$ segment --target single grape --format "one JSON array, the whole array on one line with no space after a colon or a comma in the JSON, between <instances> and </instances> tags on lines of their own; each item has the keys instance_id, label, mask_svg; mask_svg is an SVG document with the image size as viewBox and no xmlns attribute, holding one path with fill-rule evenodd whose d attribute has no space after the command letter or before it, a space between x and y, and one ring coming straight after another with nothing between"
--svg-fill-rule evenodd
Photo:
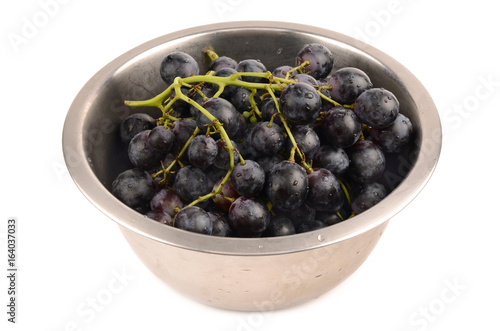
<instances>
[{"instance_id":1,"label":"single grape","mask_svg":"<svg viewBox=\"0 0 500 331\"><path fill-rule=\"evenodd\" d=\"M284 160L284 157L280 154L275 154L273 155L268 155L262 156L256 159L256 160L260 165L266 174L267 174L272 167L276 164Z\"/></svg>"},{"instance_id":2,"label":"single grape","mask_svg":"<svg viewBox=\"0 0 500 331\"><path fill-rule=\"evenodd\" d=\"M144 113L135 113L125 118L120 124L119 131L119 135L122 141L127 144L132 140L132 138L140 132L153 129L156 125L155 119L149 115Z\"/></svg>"},{"instance_id":3,"label":"single grape","mask_svg":"<svg viewBox=\"0 0 500 331\"><path fill-rule=\"evenodd\" d=\"M350 160L350 165L348 171L349 175L356 181L362 183L367 183L375 181L381 176L385 169L386 162L385 157L381 149L376 144L369 140L360 140L346 150Z\"/></svg>"},{"instance_id":4,"label":"single grape","mask_svg":"<svg viewBox=\"0 0 500 331\"><path fill-rule=\"evenodd\" d=\"M273 206L273 211L275 211L276 215L283 215L290 219L293 223L296 228L300 223L307 221L311 221L316 219L317 210L310 208L305 202L303 204L295 208L285 211L278 209Z\"/></svg>"},{"instance_id":5,"label":"single grape","mask_svg":"<svg viewBox=\"0 0 500 331\"><path fill-rule=\"evenodd\" d=\"M320 114L322 104L320 95L314 87L306 83L300 82L288 84L283 90L280 96L279 103L282 112L285 118L293 123L300 124L307 124L315 120Z\"/></svg>"},{"instance_id":6,"label":"single grape","mask_svg":"<svg viewBox=\"0 0 500 331\"><path fill-rule=\"evenodd\" d=\"M279 215L271 217L271 221L267 228L263 234L263 236L268 237L274 237L290 235L295 234L295 227L293 223L290 219L283 215Z\"/></svg>"},{"instance_id":7,"label":"single grape","mask_svg":"<svg viewBox=\"0 0 500 331\"><path fill-rule=\"evenodd\" d=\"M324 144L319 147L315 155L313 165L319 168L324 168L328 170L336 176L340 176L346 172L349 166L350 161L348 156L344 149L329 145Z\"/></svg>"},{"instance_id":8,"label":"single grape","mask_svg":"<svg viewBox=\"0 0 500 331\"><path fill-rule=\"evenodd\" d=\"M156 221L163 224L171 226L173 225L173 220L171 216L167 213L162 211L156 210L151 210L146 213L147 217Z\"/></svg>"},{"instance_id":9,"label":"single grape","mask_svg":"<svg viewBox=\"0 0 500 331\"><path fill-rule=\"evenodd\" d=\"M278 110L277 110L275 101L270 97L266 97L261 103L259 107L262 116L262 120L267 121L269 121L274 117L273 123L275 123L281 127L283 127L283 123L278 115Z\"/></svg>"},{"instance_id":10,"label":"single grape","mask_svg":"<svg viewBox=\"0 0 500 331\"><path fill-rule=\"evenodd\" d=\"M308 187L307 175L305 169L296 163L286 160L273 166L267 175L266 192L267 196L273 206L281 210L290 210L298 207L304 203L307 197Z\"/></svg>"},{"instance_id":11,"label":"single grape","mask_svg":"<svg viewBox=\"0 0 500 331\"><path fill-rule=\"evenodd\" d=\"M326 225L322 222L318 220L313 220L309 221L305 221L299 224L296 228L296 233L301 233L308 232L320 229L325 227Z\"/></svg>"},{"instance_id":12,"label":"single grape","mask_svg":"<svg viewBox=\"0 0 500 331\"><path fill-rule=\"evenodd\" d=\"M264 73L268 71L267 70L264 64L258 60L254 59L246 59L239 62L235 68L236 71L241 72ZM243 81L257 83L268 83L269 81L268 79L260 77L243 76L242 79Z\"/></svg>"},{"instance_id":13,"label":"single grape","mask_svg":"<svg viewBox=\"0 0 500 331\"><path fill-rule=\"evenodd\" d=\"M194 137L190 143L188 149L188 158L190 163L195 166L202 169L206 168L213 164L217 156L218 151L217 146L215 141L212 137L208 137L204 135L199 135Z\"/></svg>"},{"instance_id":14,"label":"single grape","mask_svg":"<svg viewBox=\"0 0 500 331\"><path fill-rule=\"evenodd\" d=\"M265 155L273 155L279 153L284 145L285 141L283 130L281 127L274 123L264 121L256 124L252 131L251 136L248 138L254 149L259 153Z\"/></svg>"},{"instance_id":15,"label":"single grape","mask_svg":"<svg viewBox=\"0 0 500 331\"><path fill-rule=\"evenodd\" d=\"M175 140L175 136L172 129L161 126L157 126L152 129L147 140L147 144L152 148L163 154L167 153L171 150Z\"/></svg>"},{"instance_id":16,"label":"single grape","mask_svg":"<svg viewBox=\"0 0 500 331\"><path fill-rule=\"evenodd\" d=\"M229 212L229 221L231 226L239 237L257 237L261 235L269 225L271 217L271 213L265 205L257 199L241 196L232 203Z\"/></svg>"},{"instance_id":17,"label":"single grape","mask_svg":"<svg viewBox=\"0 0 500 331\"><path fill-rule=\"evenodd\" d=\"M215 95L216 91L213 87L206 84L202 84L201 86L201 90L194 90L189 93L189 97L194 101L200 105L209 98L211 98ZM192 105L190 105L189 110L191 116L196 118L197 114L201 111Z\"/></svg>"},{"instance_id":18,"label":"single grape","mask_svg":"<svg viewBox=\"0 0 500 331\"><path fill-rule=\"evenodd\" d=\"M114 196L131 208L135 208L143 206L149 202L154 194L154 186L152 177L148 172L142 169L135 168L126 170L118 175L111 185L111 191Z\"/></svg>"},{"instance_id":19,"label":"single grape","mask_svg":"<svg viewBox=\"0 0 500 331\"><path fill-rule=\"evenodd\" d=\"M317 219L323 223L327 226L333 225L339 223L343 221L337 214L338 213L326 212L318 212L317 215Z\"/></svg>"},{"instance_id":20,"label":"single grape","mask_svg":"<svg viewBox=\"0 0 500 331\"><path fill-rule=\"evenodd\" d=\"M227 170L231 169L230 168L230 154L226 143L223 139L219 139L216 141L217 151L217 155L213 163L214 165L220 169ZM233 160L235 164L237 163L239 159L238 154L235 150L233 153ZM231 140L231 143L234 149L238 148L238 144Z\"/></svg>"},{"instance_id":21,"label":"single grape","mask_svg":"<svg viewBox=\"0 0 500 331\"><path fill-rule=\"evenodd\" d=\"M374 182L363 185L359 191L353 199L351 205L353 210L355 214L359 214L374 206L387 196L387 192L384 186L378 182Z\"/></svg>"},{"instance_id":22,"label":"single grape","mask_svg":"<svg viewBox=\"0 0 500 331\"><path fill-rule=\"evenodd\" d=\"M175 142L179 149L182 148L189 139L196 128L197 124L195 120L188 118L182 118L174 122L173 132L175 137Z\"/></svg>"},{"instance_id":23,"label":"single grape","mask_svg":"<svg viewBox=\"0 0 500 331\"><path fill-rule=\"evenodd\" d=\"M306 125L297 125L290 130L295 140L298 147L305 155L307 161L312 160L316 154L320 146L320 140L317 134L310 126ZM290 139L287 139L286 144L286 148L288 155L292 148L293 145Z\"/></svg>"},{"instance_id":24,"label":"single grape","mask_svg":"<svg viewBox=\"0 0 500 331\"><path fill-rule=\"evenodd\" d=\"M187 165L179 170L176 175L175 181L173 187L176 191L176 192L184 201L189 202L196 200L198 197L203 196L211 192L213 187L213 183L201 169L191 165Z\"/></svg>"},{"instance_id":25,"label":"single grape","mask_svg":"<svg viewBox=\"0 0 500 331\"><path fill-rule=\"evenodd\" d=\"M396 118L399 112L399 102L392 92L389 91L382 88L372 88L361 93L354 103L354 111L361 121L363 123L374 128L383 128L391 124Z\"/></svg>"},{"instance_id":26,"label":"single grape","mask_svg":"<svg viewBox=\"0 0 500 331\"><path fill-rule=\"evenodd\" d=\"M185 207L178 212L174 218L173 226L177 228L189 231L208 235L212 234L213 229L213 225L209 215L206 211L199 207L195 206L189 206Z\"/></svg>"},{"instance_id":27,"label":"single grape","mask_svg":"<svg viewBox=\"0 0 500 331\"><path fill-rule=\"evenodd\" d=\"M150 205L151 210L164 212L168 214L172 217L174 217L177 211L184 207L184 203L181 198L177 193L172 190L168 188L164 188L153 194L155 195L151 198Z\"/></svg>"},{"instance_id":28,"label":"single grape","mask_svg":"<svg viewBox=\"0 0 500 331\"><path fill-rule=\"evenodd\" d=\"M330 93L332 99L344 105L353 104L359 95L363 92L373 87L370 79L366 73L358 68L350 67L345 67L336 71L329 79L329 83L332 85L332 89Z\"/></svg>"},{"instance_id":29,"label":"single grape","mask_svg":"<svg viewBox=\"0 0 500 331\"><path fill-rule=\"evenodd\" d=\"M220 97L230 101L232 96L238 91L239 87L235 85L226 85ZM237 72L234 68L223 68L216 71L214 76L221 77L228 77ZM214 85L212 88L215 92L217 91L219 87L218 85ZM241 78L236 79L241 81Z\"/></svg>"},{"instance_id":30,"label":"single grape","mask_svg":"<svg viewBox=\"0 0 500 331\"><path fill-rule=\"evenodd\" d=\"M251 91L243 87L238 87L235 91L233 95L231 97L230 101L238 111L239 112L243 114L243 113L251 110L252 108L250 101L251 93ZM256 95L255 94L253 98L258 108L261 102L260 98Z\"/></svg>"},{"instance_id":31,"label":"single grape","mask_svg":"<svg viewBox=\"0 0 500 331\"><path fill-rule=\"evenodd\" d=\"M316 79L324 78L328 76L332 70L334 62L334 58L333 55L329 49L323 45L316 43L312 43L310 44L306 44L298 53L296 57L295 64L297 66L303 63L307 60L309 61L309 65L306 66L303 71Z\"/></svg>"},{"instance_id":32,"label":"single grape","mask_svg":"<svg viewBox=\"0 0 500 331\"><path fill-rule=\"evenodd\" d=\"M201 105L212 115L221 122L222 125L230 139L237 141L243 137L245 131L246 123L245 119L242 114L238 112L234 106L228 101L222 98L210 98ZM196 116L196 122L199 128L205 133L208 125L212 125L212 121L207 118L202 112L198 112Z\"/></svg>"},{"instance_id":33,"label":"single grape","mask_svg":"<svg viewBox=\"0 0 500 331\"><path fill-rule=\"evenodd\" d=\"M344 197L342 189L338 180L329 170L322 168L317 168L307 175L309 189L305 203L310 207L318 211L327 211L336 212L341 208L344 202Z\"/></svg>"},{"instance_id":34,"label":"single grape","mask_svg":"<svg viewBox=\"0 0 500 331\"><path fill-rule=\"evenodd\" d=\"M213 198L214 203L222 210L228 211L232 202L241 195L237 192L232 183L231 178L229 178L223 186L221 193L216 194ZM213 187L213 192L217 189L222 181L222 178L215 183Z\"/></svg>"},{"instance_id":35,"label":"single grape","mask_svg":"<svg viewBox=\"0 0 500 331\"><path fill-rule=\"evenodd\" d=\"M148 144L148 140L151 130L146 130L137 134L130 142L128 148L128 153L129 159L134 166L141 169L150 170L158 166L160 162L167 153L160 153Z\"/></svg>"},{"instance_id":36,"label":"single grape","mask_svg":"<svg viewBox=\"0 0 500 331\"><path fill-rule=\"evenodd\" d=\"M199 74L199 68L198 63L194 60L192 56L184 52L174 52L167 55L162 61L160 67L160 72L161 78L168 84L166 85L171 85L176 77L180 77L183 78Z\"/></svg>"},{"instance_id":37,"label":"single grape","mask_svg":"<svg viewBox=\"0 0 500 331\"><path fill-rule=\"evenodd\" d=\"M275 77L281 78L285 78L288 73L291 69L294 69L290 66L288 65L284 65L276 68L272 71L272 75Z\"/></svg>"},{"instance_id":38,"label":"single grape","mask_svg":"<svg viewBox=\"0 0 500 331\"><path fill-rule=\"evenodd\" d=\"M233 59L227 56L220 56L211 62L208 67L208 71L214 71L216 72L226 68L235 69L237 65L237 62Z\"/></svg>"},{"instance_id":39,"label":"single grape","mask_svg":"<svg viewBox=\"0 0 500 331\"><path fill-rule=\"evenodd\" d=\"M232 230L229 224L229 220L227 216L224 214L220 212L208 212L208 214L212 223L212 231L211 235L216 236L224 237L228 237L232 236Z\"/></svg>"},{"instance_id":40,"label":"single grape","mask_svg":"<svg viewBox=\"0 0 500 331\"><path fill-rule=\"evenodd\" d=\"M370 134L373 141L385 152L390 153L394 153L401 152L405 146L407 146L410 140L413 131L413 127L411 121L407 117L400 113L399 113L394 122L387 127L378 129L374 128L370 130Z\"/></svg>"},{"instance_id":41,"label":"single grape","mask_svg":"<svg viewBox=\"0 0 500 331\"><path fill-rule=\"evenodd\" d=\"M362 126L361 122L353 111L347 108L339 107L334 107L327 110L321 121L319 129L320 136L325 143L341 148L345 148L355 143L359 138L361 136Z\"/></svg>"},{"instance_id":42,"label":"single grape","mask_svg":"<svg viewBox=\"0 0 500 331\"><path fill-rule=\"evenodd\" d=\"M246 160L245 164L237 163L233 170L231 174L231 178L233 186L240 195L248 197L256 196L260 192L264 186L265 180L265 173L261 166L256 161L250 160Z\"/></svg>"},{"instance_id":43,"label":"single grape","mask_svg":"<svg viewBox=\"0 0 500 331\"><path fill-rule=\"evenodd\" d=\"M308 84L312 86L319 86L319 84L317 80L315 78L308 74L297 74L293 76L293 79L298 82L302 82Z\"/></svg>"}]
</instances>

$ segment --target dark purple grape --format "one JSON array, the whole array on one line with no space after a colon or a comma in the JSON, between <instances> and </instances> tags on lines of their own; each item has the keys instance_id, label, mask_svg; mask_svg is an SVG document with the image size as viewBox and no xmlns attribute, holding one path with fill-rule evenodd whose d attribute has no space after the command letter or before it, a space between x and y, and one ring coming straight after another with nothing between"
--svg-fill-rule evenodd
<instances>
[{"instance_id":1,"label":"dark purple grape","mask_svg":"<svg viewBox=\"0 0 500 331\"><path fill-rule=\"evenodd\" d=\"M151 130L146 130L137 134L130 142L128 148L128 157L131 162L135 167L140 168L147 170L153 169L153 168L158 166L166 153L160 153L148 144L148 140Z\"/></svg>"},{"instance_id":2,"label":"dark purple grape","mask_svg":"<svg viewBox=\"0 0 500 331\"><path fill-rule=\"evenodd\" d=\"M319 84L317 80L315 78L308 74L297 74L293 76L293 79L298 82L302 82L308 84L312 86L319 86Z\"/></svg>"},{"instance_id":3,"label":"dark purple grape","mask_svg":"<svg viewBox=\"0 0 500 331\"><path fill-rule=\"evenodd\" d=\"M314 220L310 221L305 221L299 224L296 228L296 233L301 233L308 232L320 229L325 227L326 225L322 222L318 220Z\"/></svg>"},{"instance_id":4,"label":"dark purple grape","mask_svg":"<svg viewBox=\"0 0 500 331\"><path fill-rule=\"evenodd\" d=\"M150 133L147 142L150 147L164 154L169 152L171 150L175 140L175 136L172 129L161 126L156 126L158 127L153 128Z\"/></svg>"},{"instance_id":5,"label":"dark purple grape","mask_svg":"<svg viewBox=\"0 0 500 331\"><path fill-rule=\"evenodd\" d=\"M189 206L185 207L178 212L174 218L173 226L177 228L189 231L208 235L212 234L213 226L210 217L206 211L201 208L197 206Z\"/></svg>"},{"instance_id":6,"label":"dark purple grape","mask_svg":"<svg viewBox=\"0 0 500 331\"><path fill-rule=\"evenodd\" d=\"M172 190L167 188L164 188L155 193L155 195L151 198L150 205L151 210L156 211L161 211L166 213L173 217L175 216L176 212L184 207L184 203L181 198L177 193Z\"/></svg>"},{"instance_id":7,"label":"dark purple grape","mask_svg":"<svg viewBox=\"0 0 500 331\"><path fill-rule=\"evenodd\" d=\"M273 207L273 211L275 211L276 215L283 215L290 219L293 223L296 228L301 222L310 221L316 219L317 211L311 208L304 203L296 208L291 209L287 211L280 210Z\"/></svg>"},{"instance_id":8,"label":"dark purple grape","mask_svg":"<svg viewBox=\"0 0 500 331\"><path fill-rule=\"evenodd\" d=\"M281 111L285 118L293 123L300 124L308 124L315 120L320 114L322 104L320 96L316 89L307 83L298 82L288 84L283 90L280 96L279 103Z\"/></svg>"},{"instance_id":9,"label":"dark purple grape","mask_svg":"<svg viewBox=\"0 0 500 331\"><path fill-rule=\"evenodd\" d=\"M195 120L188 118L183 118L174 122L173 132L175 137L175 141L179 149L182 148L189 139L193 133L197 126L197 124Z\"/></svg>"},{"instance_id":10,"label":"dark purple grape","mask_svg":"<svg viewBox=\"0 0 500 331\"><path fill-rule=\"evenodd\" d=\"M343 221L337 214L338 213L326 212L318 212L317 215L317 219L323 223L327 226L333 225L339 223Z\"/></svg>"},{"instance_id":11,"label":"dark purple grape","mask_svg":"<svg viewBox=\"0 0 500 331\"><path fill-rule=\"evenodd\" d=\"M147 217L156 221L163 224L171 226L173 225L173 221L172 216L165 212L157 210L151 210L146 213Z\"/></svg>"},{"instance_id":12,"label":"dark purple grape","mask_svg":"<svg viewBox=\"0 0 500 331\"><path fill-rule=\"evenodd\" d=\"M369 140L360 140L346 150L350 160L350 165L348 171L351 178L360 183L367 183L375 181L381 176L385 169L386 162L385 161L385 157L381 149L376 144Z\"/></svg>"},{"instance_id":13,"label":"dark purple grape","mask_svg":"<svg viewBox=\"0 0 500 331\"><path fill-rule=\"evenodd\" d=\"M230 101L238 111L238 112L243 113L252 109L250 101L251 91L243 87L238 87L235 91L234 93L231 97ZM254 95L254 100L258 107L259 106L261 102L260 98L256 95Z\"/></svg>"},{"instance_id":14,"label":"dark purple grape","mask_svg":"<svg viewBox=\"0 0 500 331\"><path fill-rule=\"evenodd\" d=\"M275 77L281 78L285 78L288 73L291 69L293 69L292 67L287 65L283 65L276 68L272 71L272 75Z\"/></svg>"},{"instance_id":15,"label":"dark purple grape","mask_svg":"<svg viewBox=\"0 0 500 331\"><path fill-rule=\"evenodd\" d=\"M256 124L251 133L251 135L248 139L249 139L254 149L259 153L265 155L273 155L279 153L283 147L285 142L284 134L282 128L276 124L265 121Z\"/></svg>"},{"instance_id":16,"label":"dark purple grape","mask_svg":"<svg viewBox=\"0 0 500 331\"><path fill-rule=\"evenodd\" d=\"M262 120L267 121L269 121L274 117L273 123L275 123L281 127L284 127L282 122L279 116L278 115L278 110L277 110L275 101L271 98L270 97L266 97L261 103L259 107L259 109L261 112Z\"/></svg>"},{"instance_id":17,"label":"dark purple grape","mask_svg":"<svg viewBox=\"0 0 500 331\"><path fill-rule=\"evenodd\" d=\"M253 130L255 129L258 123L253 124L249 123L246 127L245 130L244 139L238 142L238 150L241 155L244 159L255 159L260 156L261 156L259 152L257 152L253 146L253 144L251 138Z\"/></svg>"},{"instance_id":18,"label":"dark purple grape","mask_svg":"<svg viewBox=\"0 0 500 331\"><path fill-rule=\"evenodd\" d=\"M204 135L199 135L194 137L190 143L187 151L188 155L189 162L193 165L199 168L203 169L208 167L213 164L217 156L218 151L217 146L215 141L212 137L208 137Z\"/></svg>"},{"instance_id":19,"label":"dark purple grape","mask_svg":"<svg viewBox=\"0 0 500 331\"><path fill-rule=\"evenodd\" d=\"M394 122L387 127L378 129L374 128L370 130L370 134L373 141L385 152L390 153L394 153L401 152L408 144L411 138L413 130L412 124L410 120L405 116L403 114L399 113Z\"/></svg>"},{"instance_id":20,"label":"dark purple grape","mask_svg":"<svg viewBox=\"0 0 500 331\"><path fill-rule=\"evenodd\" d=\"M175 78L179 77L183 78L199 74L199 68L198 64L189 54L182 52L174 52L167 55L162 61L160 67L160 71L161 77L168 85L172 84Z\"/></svg>"},{"instance_id":21,"label":"dark purple grape","mask_svg":"<svg viewBox=\"0 0 500 331\"><path fill-rule=\"evenodd\" d=\"M208 98L212 98L215 94L217 90L216 90L211 86L209 86L205 84L201 85L201 90L194 90L189 93L189 96L192 100L201 105L204 101L208 100ZM190 105L189 108L190 114L191 116L196 118L197 114L201 111L192 105Z\"/></svg>"},{"instance_id":22,"label":"dark purple grape","mask_svg":"<svg viewBox=\"0 0 500 331\"><path fill-rule=\"evenodd\" d=\"M237 163L234 168L231 174L231 178L233 186L240 195L248 197L256 196L261 191L264 186L265 180L265 173L261 166L256 161L250 160L246 160L245 164Z\"/></svg>"},{"instance_id":23,"label":"dark purple grape","mask_svg":"<svg viewBox=\"0 0 500 331\"><path fill-rule=\"evenodd\" d=\"M220 139L216 141L217 151L217 155L213 163L217 168L225 170L229 170L230 168L230 156L229 151L226 146L227 146L226 142L222 139ZM236 164L239 160L238 153L235 151L233 152L234 164ZM238 149L238 146L234 141L230 141L234 149Z\"/></svg>"},{"instance_id":24,"label":"dark purple grape","mask_svg":"<svg viewBox=\"0 0 500 331\"><path fill-rule=\"evenodd\" d=\"M221 97L225 99L230 101L231 97L238 91L239 87L240 86L232 85L225 85L224 90L220 96ZM220 77L228 77L237 72L234 68L223 68L216 71L215 76ZM217 89L218 91L219 86L215 85L212 87L216 93ZM241 81L241 78L236 79Z\"/></svg>"},{"instance_id":25,"label":"dark purple grape","mask_svg":"<svg viewBox=\"0 0 500 331\"><path fill-rule=\"evenodd\" d=\"M298 207L304 203L306 199L308 191L308 186L307 175L305 169L296 163L286 160L273 166L269 172L267 177L266 188L266 194L273 206L281 210L291 210Z\"/></svg>"},{"instance_id":26,"label":"dark purple grape","mask_svg":"<svg viewBox=\"0 0 500 331\"><path fill-rule=\"evenodd\" d=\"M318 168L324 168L328 170L336 176L340 176L346 172L349 166L350 161L348 156L344 149L329 145L321 145L318 149L315 155L313 165Z\"/></svg>"},{"instance_id":27,"label":"dark purple grape","mask_svg":"<svg viewBox=\"0 0 500 331\"><path fill-rule=\"evenodd\" d=\"M344 195L340 184L336 177L328 170L323 168L317 168L307 175L309 188L305 204L318 211L327 211L336 212L341 208L344 202Z\"/></svg>"},{"instance_id":28,"label":"dark purple grape","mask_svg":"<svg viewBox=\"0 0 500 331\"><path fill-rule=\"evenodd\" d=\"M237 65L237 62L233 59L227 56L220 56L211 62L208 67L208 71L214 71L216 72L226 68L235 69Z\"/></svg>"},{"instance_id":29,"label":"dark purple grape","mask_svg":"<svg viewBox=\"0 0 500 331\"><path fill-rule=\"evenodd\" d=\"M338 107L333 107L326 111L320 124L319 131L323 143L332 145L341 148L345 148L355 143L360 137L362 129L362 124L354 112L348 108Z\"/></svg>"},{"instance_id":30,"label":"dark purple grape","mask_svg":"<svg viewBox=\"0 0 500 331\"><path fill-rule=\"evenodd\" d=\"M275 154L273 155L268 155L262 156L256 159L256 160L261 166L265 173L267 174L272 167L276 164L284 160L284 157L279 154Z\"/></svg>"},{"instance_id":31,"label":"dark purple grape","mask_svg":"<svg viewBox=\"0 0 500 331\"><path fill-rule=\"evenodd\" d=\"M142 169L135 168L126 170L118 175L114 181L112 182L111 191L113 195L129 207L134 208L140 207L146 205L151 199L154 194L154 186L152 177L148 172Z\"/></svg>"},{"instance_id":32,"label":"dark purple grape","mask_svg":"<svg viewBox=\"0 0 500 331\"><path fill-rule=\"evenodd\" d=\"M366 90L370 89L373 85L367 74L358 68L350 67L346 67L338 70L329 78L329 82L332 86L332 90L330 92L332 99L340 103L345 105L354 103L359 95Z\"/></svg>"},{"instance_id":33,"label":"dark purple grape","mask_svg":"<svg viewBox=\"0 0 500 331\"><path fill-rule=\"evenodd\" d=\"M374 206L387 196L387 192L384 186L378 182L374 182L363 185L359 191L353 199L351 205L353 210L355 214L359 214Z\"/></svg>"},{"instance_id":34,"label":"dark purple grape","mask_svg":"<svg viewBox=\"0 0 500 331\"><path fill-rule=\"evenodd\" d=\"M399 112L399 102L392 92L389 91L382 88L372 88L361 93L354 103L354 111L361 121L363 123L374 128L384 128L391 124L396 118Z\"/></svg>"},{"instance_id":35,"label":"dark purple grape","mask_svg":"<svg viewBox=\"0 0 500 331\"><path fill-rule=\"evenodd\" d=\"M232 234L232 230L229 224L229 220L227 216L224 214L220 212L208 212L208 214L212 223L212 231L211 235L215 236L224 237L230 237Z\"/></svg>"},{"instance_id":36,"label":"dark purple grape","mask_svg":"<svg viewBox=\"0 0 500 331\"><path fill-rule=\"evenodd\" d=\"M304 125L297 125L290 130L295 140L298 147L305 155L307 161L312 160L315 156L320 146L320 140L317 134L310 126ZM286 149L288 153L291 151L293 145L290 139L287 139L286 144Z\"/></svg>"},{"instance_id":37,"label":"dark purple grape","mask_svg":"<svg viewBox=\"0 0 500 331\"><path fill-rule=\"evenodd\" d=\"M258 60L254 59L247 59L239 62L235 68L236 71L241 72L246 72L263 73L268 72L264 64ZM243 76L242 79L243 81L257 83L268 83L269 81L268 79L259 77L253 77Z\"/></svg>"},{"instance_id":38,"label":"dark purple grape","mask_svg":"<svg viewBox=\"0 0 500 331\"><path fill-rule=\"evenodd\" d=\"M229 212L229 221L231 226L239 237L257 237L261 235L269 225L271 217L271 214L265 204L254 198L250 198L241 196L232 203Z\"/></svg>"},{"instance_id":39,"label":"dark purple grape","mask_svg":"<svg viewBox=\"0 0 500 331\"><path fill-rule=\"evenodd\" d=\"M274 237L290 235L295 234L295 227L292 221L283 215L279 215L272 217L269 225L263 234L263 236L268 237Z\"/></svg>"},{"instance_id":40,"label":"dark purple grape","mask_svg":"<svg viewBox=\"0 0 500 331\"><path fill-rule=\"evenodd\" d=\"M245 132L246 123L245 119L230 102L222 98L210 98L201 105L212 115L221 122L222 125L230 139L237 141L242 138ZM212 125L212 121L208 119L205 115L200 112L198 112L196 116L196 122L199 128L205 133L208 125Z\"/></svg>"},{"instance_id":41,"label":"dark purple grape","mask_svg":"<svg viewBox=\"0 0 500 331\"><path fill-rule=\"evenodd\" d=\"M121 123L119 129L119 133L121 140L127 144L132 140L132 138L140 132L153 129L156 125L155 119L149 115L144 113L137 113L129 116L124 119Z\"/></svg>"},{"instance_id":42,"label":"dark purple grape","mask_svg":"<svg viewBox=\"0 0 500 331\"><path fill-rule=\"evenodd\" d=\"M237 192L232 183L231 178L228 179L222 188L221 193L216 194L213 198L213 200L217 206L223 210L228 211L232 202L225 198L229 198L234 200L241 195ZM219 186L222 181L222 178L214 184L213 188L214 192Z\"/></svg>"},{"instance_id":43,"label":"dark purple grape","mask_svg":"<svg viewBox=\"0 0 500 331\"><path fill-rule=\"evenodd\" d=\"M295 62L296 66L297 66L303 63L308 59L310 63L302 70L306 73L309 74L316 79L324 78L328 76L332 70L334 62L334 58L333 55L329 49L323 45L316 43L312 43L310 44L306 44L298 53Z\"/></svg>"},{"instance_id":44,"label":"dark purple grape","mask_svg":"<svg viewBox=\"0 0 500 331\"><path fill-rule=\"evenodd\" d=\"M195 167L191 165L189 165L182 168L177 172L175 180L173 187L176 191L176 192L184 201L189 202L196 200L198 197L203 196L211 192L214 183L210 179L200 168Z\"/></svg>"}]
</instances>

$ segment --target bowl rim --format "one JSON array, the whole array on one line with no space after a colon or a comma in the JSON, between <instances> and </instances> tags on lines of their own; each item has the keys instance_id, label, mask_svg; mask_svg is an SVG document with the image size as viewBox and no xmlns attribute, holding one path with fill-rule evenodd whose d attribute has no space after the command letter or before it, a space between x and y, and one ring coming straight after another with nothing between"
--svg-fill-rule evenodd
<instances>
[{"instance_id":1,"label":"bowl rim","mask_svg":"<svg viewBox=\"0 0 500 331\"><path fill-rule=\"evenodd\" d=\"M420 192L429 180L435 169L441 149L442 139L442 130L438 112L430 95L418 79L405 67L393 58L372 46L356 39L337 32L313 26L295 23L266 21L236 21L203 25L181 30L155 38L132 49L113 60L96 73L81 89L70 106L64 124L62 137L63 153L67 168L76 185L91 203L107 216L120 225L138 234L167 245L207 253L230 255L252 256L286 254L324 247L348 239L374 228L389 220L407 206ZM375 206L351 219L318 230L289 236L267 238L227 238L198 234L163 225L148 219L143 215L127 207L111 194L94 174L85 156L82 127L90 105L87 96L98 91L104 81L129 61L152 48L177 39L210 32L231 29L245 29L250 30L261 29L304 33L338 42L365 54L397 73L399 80L404 83L407 90L416 104L419 114L425 113L425 117L420 117L422 135L419 154L413 167L402 182L388 196Z\"/></svg>"}]
</instances>

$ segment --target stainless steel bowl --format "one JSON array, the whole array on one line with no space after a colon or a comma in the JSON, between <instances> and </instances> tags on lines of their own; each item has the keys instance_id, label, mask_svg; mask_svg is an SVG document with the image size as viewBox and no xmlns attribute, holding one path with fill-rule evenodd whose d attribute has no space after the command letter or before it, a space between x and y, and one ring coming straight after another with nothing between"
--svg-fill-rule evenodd
<instances>
[{"instance_id":1,"label":"stainless steel bowl","mask_svg":"<svg viewBox=\"0 0 500 331\"><path fill-rule=\"evenodd\" d=\"M68 112L63 131L63 148L66 164L73 179L81 191L95 206L117 224L137 255L150 270L166 283L196 300L209 305L234 310L258 311L279 309L299 304L315 298L335 287L353 273L371 253L391 218L412 201L431 177L440 153L442 135L438 113L431 97L419 81L402 65L384 53L362 42L338 33L310 26L276 22L232 22L202 26L168 34L138 46L114 60L93 76L77 95ZM412 120L417 139L408 158L392 170L391 177L406 177L383 201L367 211L349 220L319 230L285 237L271 238L221 238L187 232L152 221L118 201L109 191L110 184L126 162L116 151L119 146L116 131L121 120L132 112L146 111L158 116L155 109L133 109L123 106L123 99L139 100L150 98L166 88L159 75L159 64L166 53L176 50L182 50L192 55L203 67L209 64L202 51L211 46L217 53L241 60L249 57L258 58L271 70L282 64L293 64L296 53L305 43L318 42L328 46L335 56L335 68L350 66L358 67L368 73L375 87L383 87L393 92L399 99L401 112Z\"/></svg>"}]
</instances>

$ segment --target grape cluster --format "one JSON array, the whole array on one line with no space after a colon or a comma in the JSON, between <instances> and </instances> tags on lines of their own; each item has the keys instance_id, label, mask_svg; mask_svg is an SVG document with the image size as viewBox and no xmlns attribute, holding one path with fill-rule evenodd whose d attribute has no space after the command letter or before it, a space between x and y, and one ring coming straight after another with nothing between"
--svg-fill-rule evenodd
<instances>
[{"instance_id":1,"label":"grape cluster","mask_svg":"<svg viewBox=\"0 0 500 331\"><path fill-rule=\"evenodd\" d=\"M374 87L368 75L358 68L346 67L335 70L333 53L324 45L311 43L298 50L295 62L281 65L270 71L260 60L249 58L239 61L227 56L220 56L209 50L205 51L211 60L207 73L200 75L200 66L188 53L176 52L165 55L158 72L168 88L150 100L124 102L131 107L153 106L160 109L163 115L155 119L144 113L136 113L123 120L117 133L127 148L128 157L133 167L117 175L110 190L119 200L150 218L166 225L207 235L249 237L290 235L317 229L343 221L365 211L379 202L392 190L382 179L390 162L397 162L397 156L409 148L412 138L412 124L409 118L399 112L399 103L395 95L381 87Z\"/></svg>"}]
</instances>

